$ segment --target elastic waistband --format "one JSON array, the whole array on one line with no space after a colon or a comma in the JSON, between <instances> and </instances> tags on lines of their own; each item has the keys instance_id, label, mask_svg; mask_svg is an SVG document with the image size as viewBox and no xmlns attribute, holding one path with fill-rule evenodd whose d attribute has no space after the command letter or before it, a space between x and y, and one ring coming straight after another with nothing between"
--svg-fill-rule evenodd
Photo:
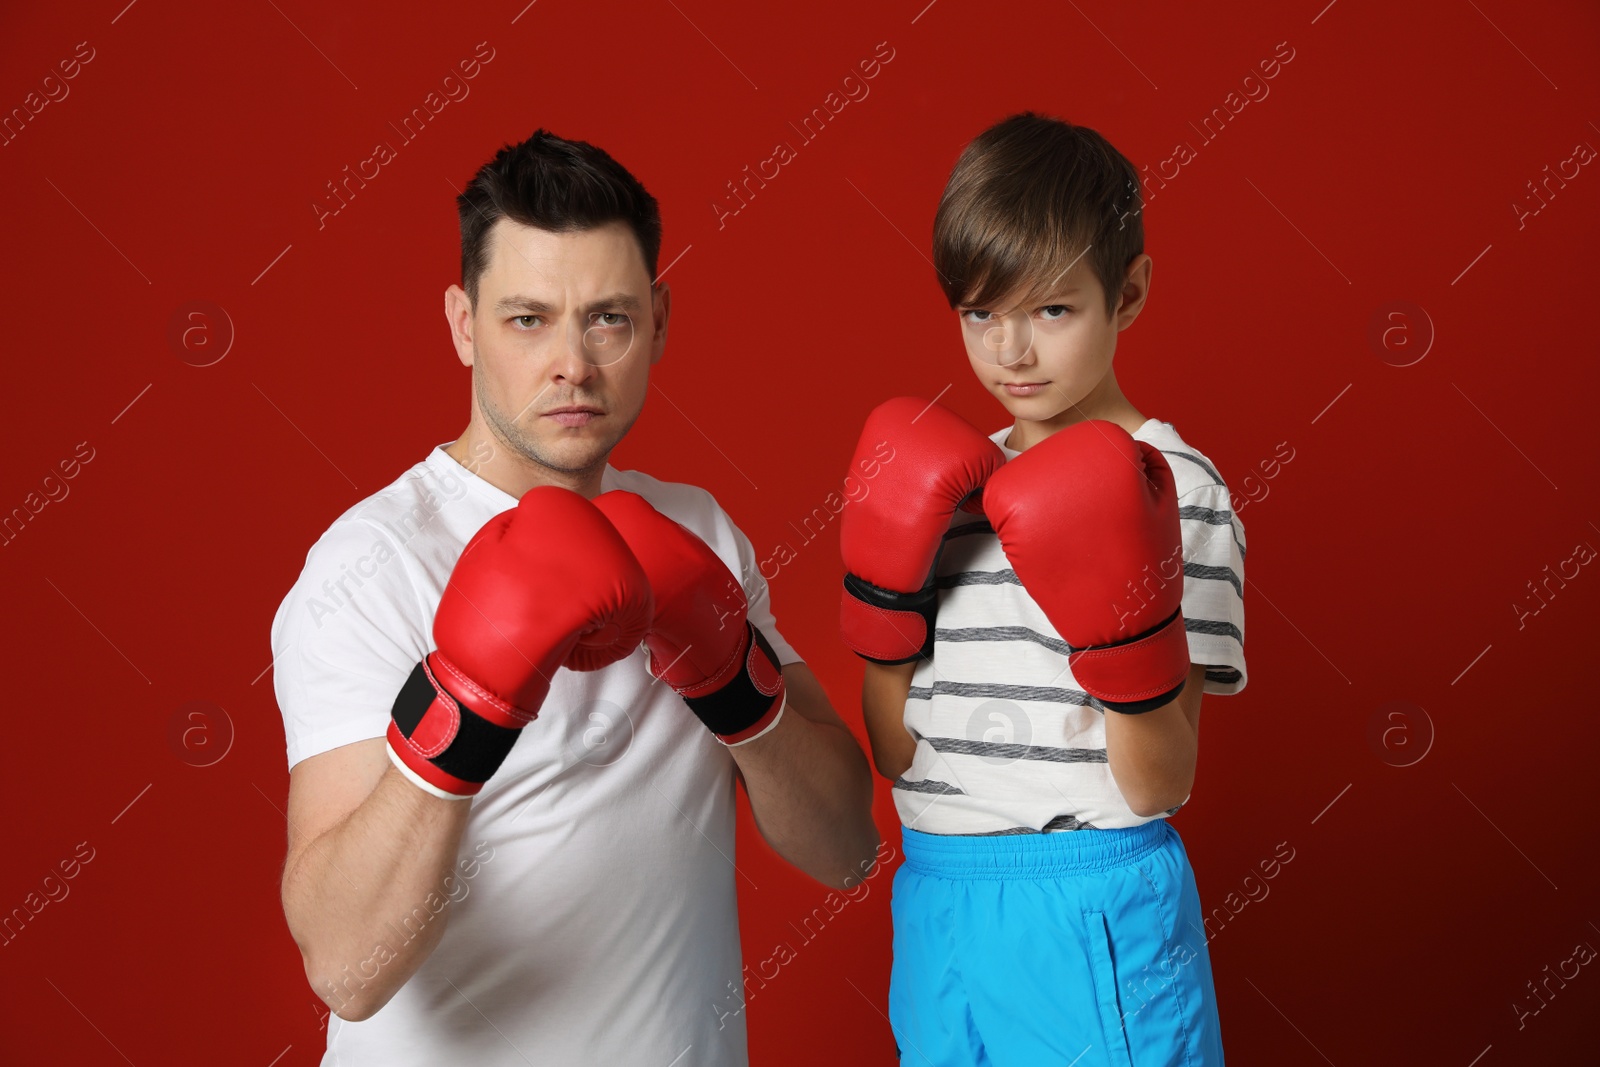
<instances>
[{"instance_id":1,"label":"elastic waistband","mask_svg":"<svg viewBox=\"0 0 1600 1067\"><path fill-rule=\"evenodd\" d=\"M986 835L934 835L902 826L904 866L917 872L947 879L1022 878L1051 878L1073 873L1104 870L1131 864L1164 844L1176 831L1165 818L1158 818L1132 828L1086 829L1048 833Z\"/></svg>"}]
</instances>

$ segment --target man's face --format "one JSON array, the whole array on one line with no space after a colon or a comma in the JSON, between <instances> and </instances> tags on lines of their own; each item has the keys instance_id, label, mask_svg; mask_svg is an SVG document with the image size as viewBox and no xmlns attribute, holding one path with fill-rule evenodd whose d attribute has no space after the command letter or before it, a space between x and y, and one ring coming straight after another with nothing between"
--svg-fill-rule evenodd
<instances>
[{"instance_id":1,"label":"man's face","mask_svg":"<svg viewBox=\"0 0 1600 1067\"><path fill-rule=\"evenodd\" d=\"M998 308L959 307L962 337L973 372L1015 419L1047 422L1078 404L1093 417L1094 401L1111 368L1118 333L1132 318L1125 306L1109 319L1106 314L1102 285L1080 260L1054 285L1025 299L1013 294Z\"/></svg>"},{"instance_id":2,"label":"man's face","mask_svg":"<svg viewBox=\"0 0 1600 1067\"><path fill-rule=\"evenodd\" d=\"M579 473L599 467L638 417L648 387L648 367L659 358L664 347L668 300L665 287L652 286L636 238L620 221L585 231L555 233L501 218L490 231L490 259L481 279L463 359L471 358L476 405L497 440L529 461L556 471Z\"/></svg>"}]
</instances>

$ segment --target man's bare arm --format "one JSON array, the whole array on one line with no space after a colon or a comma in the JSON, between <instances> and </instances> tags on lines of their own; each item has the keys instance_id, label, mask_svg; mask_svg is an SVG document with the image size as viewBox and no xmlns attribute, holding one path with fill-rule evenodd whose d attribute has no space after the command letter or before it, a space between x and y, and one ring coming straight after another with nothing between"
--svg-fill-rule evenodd
<instances>
[{"instance_id":1,"label":"man's bare arm","mask_svg":"<svg viewBox=\"0 0 1600 1067\"><path fill-rule=\"evenodd\" d=\"M755 740L729 748L746 786L755 820L766 841L785 859L825 885L847 889L869 873L880 838L872 818L872 774L857 741L833 709L819 681L802 661L782 666L788 704L776 726Z\"/></svg>"},{"instance_id":2,"label":"man's bare arm","mask_svg":"<svg viewBox=\"0 0 1600 1067\"><path fill-rule=\"evenodd\" d=\"M299 762L291 772L288 809L289 845L281 885L282 901L290 931L300 949L309 983L339 1018L355 1021L370 1017L394 995L433 951L445 929L456 861L471 801L440 799L415 786L390 763L383 738L349 744Z\"/></svg>"}]
</instances>

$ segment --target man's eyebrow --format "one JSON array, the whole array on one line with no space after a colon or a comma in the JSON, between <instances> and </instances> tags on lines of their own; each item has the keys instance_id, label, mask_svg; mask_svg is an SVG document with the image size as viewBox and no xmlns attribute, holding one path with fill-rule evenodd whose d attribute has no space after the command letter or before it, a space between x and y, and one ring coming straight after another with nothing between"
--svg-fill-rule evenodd
<instances>
[{"instance_id":1,"label":"man's eyebrow","mask_svg":"<svg viewBox=\"0 0 1600 1067\"><path fill-rule=\"evenodd\" d=\"M547 314L554 308L548 303L526 295L512 294L497 300L493 308L498 312L519 311L534 314ZM634 294L622 290L593 300L583 310L590 312L609 309L619 309L631 312L637 312L642 304Z\"/></svg>"}]
</instances>

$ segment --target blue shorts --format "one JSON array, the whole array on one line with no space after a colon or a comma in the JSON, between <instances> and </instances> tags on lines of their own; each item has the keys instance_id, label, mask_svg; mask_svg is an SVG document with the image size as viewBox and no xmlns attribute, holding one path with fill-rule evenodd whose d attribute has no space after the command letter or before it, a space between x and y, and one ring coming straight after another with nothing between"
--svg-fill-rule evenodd
<instances>
[{"instance_id":1,"label":"blue shorts","mask_svg":"<svg viewBox=\"0 0 1600 1067\"><path fill-rule=\"evenodd\" d=\"M891 905L894 955L889 989L889 1017L902 1063L916 1067L954 1067L958 1065L1093 1067L1220 1067L1224 1063L1212 974L1196 884L1180 836L1165 818L1132 828L989 836L951 836L903 829L904 862L894 877Z\"/></svg>"}]
</instances>

